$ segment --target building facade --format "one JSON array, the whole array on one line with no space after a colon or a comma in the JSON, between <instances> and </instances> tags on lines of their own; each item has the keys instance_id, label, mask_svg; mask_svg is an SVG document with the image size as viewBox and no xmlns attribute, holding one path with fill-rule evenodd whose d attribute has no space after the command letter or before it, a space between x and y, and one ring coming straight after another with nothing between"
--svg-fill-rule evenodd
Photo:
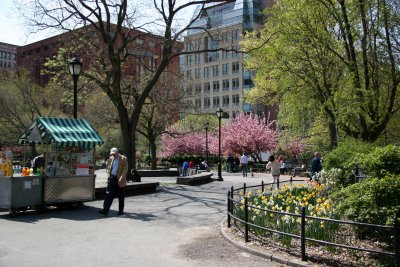
<instances>
[{"instance_id":1,"label":"building facade","mask_svg":"<svg viewBox=\"0 0 400 267\"><path fill-rule=\"evenodd\" d=\"M48 60L55 57L61 48L70 47L75 45L83 47L76 55L81 61L83 65L83 71L87 70L93 66L92 61L96 61L101 57L105 58L102 50L105 50L105 46L101 46L102 41L99 35L92 28L92 26L87 26L71 32L68 32L32 43L17 48L17 65L18 69L25 69L29 72L31 80L41 86L45 86L49 82L51 77L43 71ZM159 64L163 49L163 40L160 36L153 35L136 30L130 30L131 41L127 47L126 51L131 54L128 59L124 64L123 71L126 76L135 77L140 77L144 72L154 70ZM166 71L173 73L178 77L179 69L179 58L175 57L170 61ZM180 53L183 47L183 43L177 42L176 47L172 48L174 53ZM84 43L79 42L81 38L87 38ZM109 34L115 34L114 31ZM74 55L71 54L71 60Z\"/></svg>"},{"instance_id":2,"label":"building facade","mask_svg":"<svg viewBox=\"0 0 400 267\"><path fill-rule=\"evenodd\" d=\"M16 45L4 43L0 42L0 72L14 70L16 69L17 48L18 46Z\"/></svg>"},{"instance_id":3,"label":"building facade","mask_svg":"<svg viewBox=\"0 0 400 267\"><path fill-rule=\"evenodd\" d=\"M181 57L181 68L182 80L181 84L184 102L184 110L181 114L215 113L219 105L230 118L241 111L261 114L267 112L266 107L252 106L243 101L243 96L246 91L251 89L253 85L250 72L243 67L243 60L244 54L239 52L240 48L239 43L243 33L261 28L263 26L264 18L262 11L273 4L273 0L237 0L227 3L206 5L203 9L199 6L193 14L194 23L185 38L185 51L189 53ZM204 50L211 51L195 53Z\"/></svg>"}]
</instances>

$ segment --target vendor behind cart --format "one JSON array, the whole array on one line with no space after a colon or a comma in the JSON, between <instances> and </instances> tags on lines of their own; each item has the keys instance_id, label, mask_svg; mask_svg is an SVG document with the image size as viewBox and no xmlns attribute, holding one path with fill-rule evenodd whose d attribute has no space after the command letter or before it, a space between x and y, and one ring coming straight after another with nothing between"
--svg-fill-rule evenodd
<instances>
[{"instance_id":1,"label":"vendor behind cart","mask_svg":"<svg viewBox=\"0 0 400 267\"><path fill-rule=\"evenodd\" d=\"M33 171L35 173L37 173L38 168L39 170L43 170L45 167L45 158L43 154L40 155L34 158L32 165Z\"/></svg>"}]
</instances>

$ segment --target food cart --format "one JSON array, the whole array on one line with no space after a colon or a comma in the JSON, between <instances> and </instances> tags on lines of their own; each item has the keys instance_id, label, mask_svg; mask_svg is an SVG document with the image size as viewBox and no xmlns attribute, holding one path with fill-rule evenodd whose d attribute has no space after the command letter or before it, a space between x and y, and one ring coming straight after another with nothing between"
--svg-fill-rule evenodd
<instances>
[{"instance_id":1,"label":"food cart","mask_svg":"<svg viewBox=\"0 0 400 267\"><path fill-rule=\"evenodd\" d=\"M16 175L0 177L0 193L4 193L8 196L0 198L0 207L9 208L12 215L20 209L28 208L34 205L49 206L61 206L67 204L78 205L83 202L95 199L95 177L94 172L95 158L94 154L96 145L100 145L104 143L102 139L94 128L85 119L57 118L52 118L38 117L28 128L26 132L19 139L19 144L23 144L34 143L46 146L45 161L45 167L42 174L31 174L24 177L22 176L16 177ZM22 199L26 200L19 203ZM12 188L21 188L15 190Z\"/></svg>"}]
</instances>

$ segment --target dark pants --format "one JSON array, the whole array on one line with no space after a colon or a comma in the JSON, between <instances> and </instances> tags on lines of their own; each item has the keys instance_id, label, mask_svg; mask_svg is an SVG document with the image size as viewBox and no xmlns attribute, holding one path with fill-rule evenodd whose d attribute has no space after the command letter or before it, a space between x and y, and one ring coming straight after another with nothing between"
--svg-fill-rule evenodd
<instances>
[{"instance_id":1,"label":"dark pants","mask_svg":"<svg viewBox=\"0 0 400 267\"><path fill-rule=\"evenodd\" d=\"M124 197L125 199L124 192L124 188L120 188L118 185L118 179L114 176L109 176L107 184L106 193L103 206L103 210L105 214L108 214L114 198L116 197L114 196L118 196L119 204L119 212L123 212L124 208Z\"/></svg>"}]
</instances>

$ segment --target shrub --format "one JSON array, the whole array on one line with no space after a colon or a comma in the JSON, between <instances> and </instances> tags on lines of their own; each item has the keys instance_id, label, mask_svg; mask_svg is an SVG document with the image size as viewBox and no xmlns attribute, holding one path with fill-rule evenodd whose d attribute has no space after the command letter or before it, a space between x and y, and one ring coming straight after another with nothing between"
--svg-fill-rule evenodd
<instances>
[{"instance_id":1,"label":"shrub","mask_svg":"<svg viewBox=\"0 0 400 267\"><path fill-rule=\"evenodd\" d=\"M364 169L368 176L379 178L386 177L384 176L392 174L399 175L400 173L400 147L391 145L384 147L377 147L371 152L367 154L359 154L355 156L351 163L355 164L357 163L360 167Z\"/></svg>"},{"instance_id":2,"label":"shrub","mask_svg":"<svg viewBox=\"0 0 400 267\"><path fill-rule=\"evenodd\" d=\"M344 215L347 219L365 223L378 224L393 224L393 219L396 213L400 211L400 177L392 175L379 179L375 178L367 179L343 189L333 194L333 198L337 212Z\"/></svg>"},{"instance_id":3,"label":"shrub","mask_svg":"<svg viewBox=\"0 0 400 267\"><path fill-rule=\"evenodd\" d=\"M339 143L338 147L331 151L323 157L324 159L323 163L324 165L324 169L341 168L345 172L351 172L354 168L354 164L353 160L357 154L367 154L375 147L371 144L356 140L352 139L347 139L344 141Z\"/></svg>"}]
</instances>

